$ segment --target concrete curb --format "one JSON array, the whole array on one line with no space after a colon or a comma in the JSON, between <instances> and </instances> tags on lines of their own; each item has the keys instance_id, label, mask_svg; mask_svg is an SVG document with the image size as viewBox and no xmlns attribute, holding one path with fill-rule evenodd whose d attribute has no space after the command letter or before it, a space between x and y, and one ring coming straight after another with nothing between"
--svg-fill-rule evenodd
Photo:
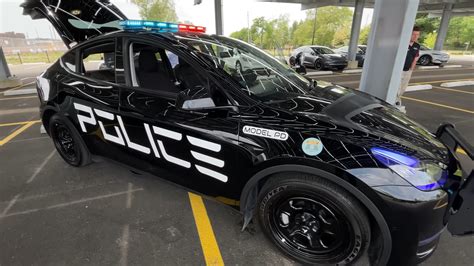
<instances>
[{"instance_id":1,"label":"concrete curb","mask_svg":"<svg viewBox=\"0 0 474 266\"><path fill-rule=\"evenodd\" d=\"M460 68L464 66L461 65L446 65L441 68Z\"/></svg>"},{"instance_id":2,"label":"concrete curb","mask_svg":"<svg viewBox=\"0 0 474 266\"><path fill-rule=\"evenodd\" d=\"M35 89L19 89L15 90L12 90L6 91L3 93L5 97L6 96L25 95L28 94L36 94L37 92L37 90Z\"/></svg>"},{"instance_id":3,"label":"concrete curb","mask_svg":"<svg viewBox=\"0 0 474 266\"><path fill-rule=\"evenodd\" d=\"M46 64L46 62L37 62L33 63L23 63L23 65L37 65Z\"/></svg>"},{"instance_id":4,"label":"concrete curb","mask_svg":"<svg viewBox=\"0 0 474 266\"><path fill-rule=\"evenodd\" d=\"M406 90L407 92L410 91L416 91L427 90L432 89L432 85L426 84L422 85L420 85L408 86Z\"/></svg>"},{"instance_id":5,"label":"concrete curb","mask_svg":"<svg viewBox=\"0 0 474 266\"><path fill-rule=\"evenodd\" d=\"M17 87L23 85L23 81L15 77L8 77L10 78L2 79L0 81L0 89L7 89Z\"/></svg>"},{"instance_id":6,"label":"concrete curb","mask_svg":"<svg viewBox=\"0 0 474 266\"><path fill-rule=\"evenodd\" d=\"M440 67L438 66L421 66L417 67L417 69L437 69Z\"/></svg>"},{"instance_id":7,"label":"concrete curb","mask_svg":"<svg viewBox=\"0 0 474 266\"><path fill-rule=\"evenodd\" d=\"M362 73L362 69L349 69L347 70L343 70L342 73Z\"/></svg>"},{"instance_id":8,"label":"concrete curb","mask_svg":"<svg viewBox=\"0 0 474 266\"><path fill-rule=\"evenodd\" d=\"M449 82L443 83L439 86L444 87L448 87L448 88L452 87L469 86L474 85L474 80L466 80L468 81L463 81Z\"/></svg>"},{"instance_id":9,"label":"concrete curb","mask_svg":"<svg viewBox=\"0 0 474 266\"><path fill-rule=\"evenodd\" d=\"M330 75L335 73L332 71L318 71L316 72L312 72L305 74L309 76L312 75Z\"/></svg>"}]
</instances>

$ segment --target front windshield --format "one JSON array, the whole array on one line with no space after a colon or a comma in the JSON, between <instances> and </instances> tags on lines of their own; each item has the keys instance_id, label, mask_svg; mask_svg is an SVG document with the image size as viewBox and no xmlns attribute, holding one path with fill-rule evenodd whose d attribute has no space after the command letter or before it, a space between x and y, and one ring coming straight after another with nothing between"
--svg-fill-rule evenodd
<instances>
[{"instance_id":1,"label":"front windshield","mask_svg":"<svg viewBox=\"0 0 474 266\"><path fill-rule=\"evenodd\" d=\"M312 48L316 53L321 54L334 54L336 53L332 50L328 48L324 47L312 47Z\"/></svg>"},{"instance_id":2,"label":"front windshield","mask_svg":"<svg viewBox=\"0 0 474 266\"><path fill-rule=\"evenodd\" d=\"M282 100L288 100L289 98L308 93L310 84L308 80L298 74L281 61L271 56L265 52L253 46L238 40L222 36L208 36L206 35L198 36L176 35L179 41L196 50L195 54L210 63L215 67L224 70L232 78L239 83L243 91L251 97L263 102L268 102Z\"/></svg>"}]
</instances>

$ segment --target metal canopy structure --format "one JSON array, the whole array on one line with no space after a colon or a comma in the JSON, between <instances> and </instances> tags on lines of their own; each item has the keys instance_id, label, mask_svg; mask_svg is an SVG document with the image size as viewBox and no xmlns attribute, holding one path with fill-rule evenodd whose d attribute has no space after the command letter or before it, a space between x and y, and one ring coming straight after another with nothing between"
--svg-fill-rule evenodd
<instances>
[{"instance_id":1,"label":"metal canopy structure","mask_svg":"<svg viewBox=\"0 0 474 266\"><path fill-rule=\"evenodd\" d=\"M351 31L348 60L355 61L361 23L363 8L374 8L373 20L368 42L368 48L360 84L360 89L394 104L400 83L400 79L413 24L415 20L416 13L427 13L431 16L441 16L441 21L434 49L441 50L446 36L450 18L454 16L468 16L474 14L474 0L257 0L261 2L268 2L301 4L301 9L304 10L328 6L342 6L355 8Z\"/></svg>"}]
</instances>

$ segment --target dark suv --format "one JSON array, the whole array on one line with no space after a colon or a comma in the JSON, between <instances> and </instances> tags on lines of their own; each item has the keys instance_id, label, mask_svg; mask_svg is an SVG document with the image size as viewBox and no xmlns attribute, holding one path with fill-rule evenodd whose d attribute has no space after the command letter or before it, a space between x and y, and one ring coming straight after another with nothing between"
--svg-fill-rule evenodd
<instances>
[{"instance_id":1,"label":"dark suv","mask_svg":"<svg viewBox=\"0 0 474 266\"><path fill-rule=\"evenodd\" d=\"M334 69L342 70L348 65L347 58L343 55L339 54L327 47L323 46L303 46L296 49L292 52L291 56L295 58L302 58L302 64L307 67L313 68L317 70Z\"/></svg>"}]
</instances>

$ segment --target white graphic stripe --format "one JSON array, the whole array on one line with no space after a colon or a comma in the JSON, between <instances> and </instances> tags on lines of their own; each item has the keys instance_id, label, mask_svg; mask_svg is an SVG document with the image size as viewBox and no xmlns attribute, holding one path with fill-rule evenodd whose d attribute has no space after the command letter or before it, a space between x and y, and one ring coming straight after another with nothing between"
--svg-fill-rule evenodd
<instances>
[{"instance_id":1,"label":"white graphic stripe","mask_svg":"<svg viewBox=\"0 0 474 266\"><path fill-rule=\"evenodd\" d=\"M97 125L97 123L95 117L93 113L92 108L89 107L81 104L75 103L74 102L74 106L76 110L79 110L84 112L89 113L90 117L88 117L81 115L77 114L78 119L82 130L83 132L87 133L86 126L85 128L85 123L87 123L93 125Z\"/></svg>"},{"instance_id":2,"label":"white graphic stripe","mask_svg":"<svg viewBox=\"0 0 474 266\"><path fill-rule=\"evenodd\" d=\"M111 113L104 111L96 109L94 109L95 113L99 116L106 119L113 121L114 119L114 115Z\"/></svg>"},{"instance_id":3,"label":"white graphic stripe","mask_svg":"<svg viewBox=\"0 0 474 266\"><path fill-rule=\"evenodd\" d=\"M105 128L102 121L99 121L99 125L103 134L105 139L121 145L125 146L125 142L123 138L119 128L117 126L113 126L115 130L116 134L116 136L113 135L106 132ZM115 116L111 113L105 111L94 109L95 113L100 117L113 121Z\"/></svg>"},{"instance_id":4,"label":"white graphic stripe","mask_svg":"<svg viewBox=\"0 0 474 266\"><path fill-rule=\"evenodd\" d=\"M203 174L207 175L223 182L227 182L228 181L228 177L215 171L209 169L198 165L195 165L198 171L202 173Z\"/></svg>"},{"instance_id":5,"label":"white graphic stripe","mask_svg":"<svg viewBox=\"0 0 474 266\"><path fill-rule=\"evenodd\" d=\"M170 162L181 166L186 168L190 168L191 166L190 162L188 162L184 160L178 158L167 154L162 141L158 140L158 144L161 152L166 160Z\"/></svg>"},{"instance_id":6,"label":"white graphic stripe","mask_svg":"<svg viewBox=\"0 0 474 266\"><path fill-rule=\"evenodd\" d=\"M149 141L155 156L158 158L160 158L160 156L157 149L155 142L155 140L153 138L150 128L148 124L144 123L145 130Z\"/></svg>"},{"instance_id":7,"label":"white graphic stripe","mask_svg":"<svg viewBox=\"0 0 474 266\"><path fill-rule=\"evenodd\" d=\"M196 146L209 150L216 152L219 152L221 149L221 145L216 143L211 142L197 138L189 136L187 136L188 141L193 145Z\"/></svg>"},{"instance_id":8,"label":"white graphic stripe","mask_svg":"<svg viewBox=\"0 0 474 266\"><path fill-rule=\"evenodd\" d=\"M224 167L225 162L222 160L217 159L213 157L197 152L191 150L191 153L194 158L203 162L209 163L210 164L221 168Z\"/></svg>"},{"instance_id":9,"label":"white graphic stripe","mask_svg":"<svg viewBox=\"0 0 474 266\"><path fill-rule=\"evenodd\" d=\"M150 150L149 148L133 142L130 139L126 130L123 122L121 116L117 115L117 119L122 130L126 141L128 146L133 149L141 152L146 154L150 154Z\"/></svg>"},{"instance_id":10,"label":"white graphic stripe","mask_svg":"<svg viewBox=\"0 0 474 266\"><path fill-rule=\"evenodd\" d=\"M157 134L163 136L179 141L182 139L182 134L174 131L169 130L159 127L153 126L153 132Z\"/></svg>"}]
</instances>

